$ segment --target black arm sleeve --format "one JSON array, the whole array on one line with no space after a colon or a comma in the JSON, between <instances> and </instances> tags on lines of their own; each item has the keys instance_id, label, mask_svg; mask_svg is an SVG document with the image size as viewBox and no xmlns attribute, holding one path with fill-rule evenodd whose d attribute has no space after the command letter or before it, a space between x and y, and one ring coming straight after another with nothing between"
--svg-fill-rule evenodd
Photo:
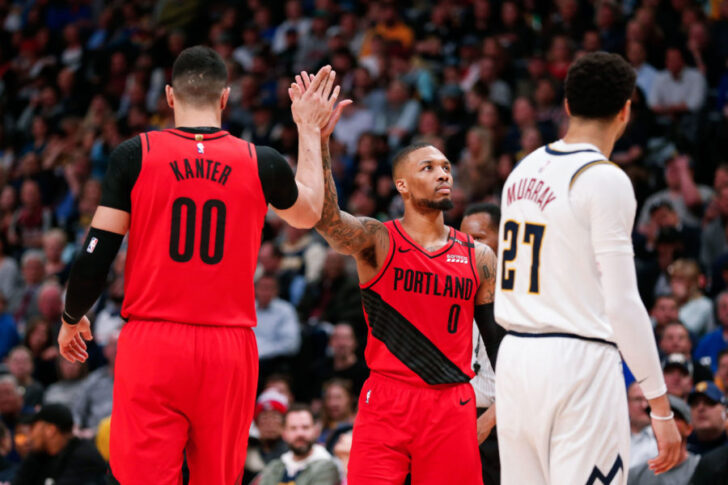
<instances>
[{"instance_id":1,"label":"black arm sleeve","mask_svg":"<svg viewBox=\"0 0 728 485\"><path fill-rule=\"evenodd\" d=\"M123 240L123 235L91 227L87 237L70 271L65 307L63 316L68 324L77 324L98 298L103 290L110 268Z\"/></svg>"},{"instance_id":2,"label":"black arm sleeve","mask_svg":"<svg viewBox=\"0 0 728 485\"><path fill-rule=\"evenodd\" d=\"M476 305L474 315L475 320L484 342L487 354L494 371L496 367L497 354L500 344L506 332L501 326L496 323L494 316L494 303L490 303L482 305Z\"/></svg>"},{"instance_id":3,"label":"black arm sleeve","mask_svg":"<svg viewBox=\"0 0 728 485\"><path fill-rule=\"evenodd\" d=\"M298 189L293 172L286 160L277 150L266 146L256 146L259 176L266 201L277 209L282 210L290 208L296 201L298 197Z\"/></svg>"},{"instance_id":4,"label":"black arm sleeve","mask_svg":"<svg viewBox=\"0 0 728 485\"><path fill-rule=\"evenodd\" d=\"M119 144L112 152L109 158L108 168L102 184L102 193L100 205L131 213L131 192L141 170L142 154L142 146L140 137L136 136Z\"/></svg>"}]
</instances>

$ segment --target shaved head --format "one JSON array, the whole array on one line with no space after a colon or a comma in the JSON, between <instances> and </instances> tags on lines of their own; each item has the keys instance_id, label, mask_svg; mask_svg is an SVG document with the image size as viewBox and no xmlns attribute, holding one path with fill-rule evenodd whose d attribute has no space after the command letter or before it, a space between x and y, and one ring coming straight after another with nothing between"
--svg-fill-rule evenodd
<instances>
[{"instance_id":1,"label":"shaved head","mask_svg":"<svg viewBox=\"0 0 728 485\"><path fill-rule=\"evenodd\" d=\"M420 149L428 147L435 147L429 143L415 143L401 149L395 156L392 163L392 174L395 179L399 177L398 173L403 165L403 161L404 162L409 159L409 155L414 152Z\"/></svg>"}]
</instances>

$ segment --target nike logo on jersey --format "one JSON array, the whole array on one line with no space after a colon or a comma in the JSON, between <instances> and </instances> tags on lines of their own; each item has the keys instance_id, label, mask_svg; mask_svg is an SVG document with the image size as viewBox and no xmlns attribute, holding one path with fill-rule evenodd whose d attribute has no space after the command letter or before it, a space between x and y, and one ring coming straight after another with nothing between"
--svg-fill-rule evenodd
<instances>
[{"instance_id":1,"label":"nike logo on jersey","mask_svg":"<svg viewBox=\"0 0 728 485\"><path fill-rule=\"evenodd\" d=\"M506 190L507 197L506 202L507 205L520 200L527 200L536 203L542 211L553 201L557 198L554 192L549 186L545 186L544 181L534 178L523 178L516 182L512 183Z\"/></svg>"},{"instance_id":2,"label":"nike logo on jersey","mask_svg":"<svg viewBox=\"0 0 728 485\"><path fill-rule=\"evenodd\" d=\"M398 252L402 253L406 253L412 250L411 248L406 249L399 247L398 248Z\"/></svg>"},{"instance_id":3,"label":"nike logo on jersey","mask_svg":"<svg viewBox=\"0 0 728 485\"><path fill-rule=\"evenodd\" d=\"M463 401L464 400L460 399L460 405L463 406L467 404L471 401L471 398L467 399L469 400Z\"/></svg>"}]
</instances>

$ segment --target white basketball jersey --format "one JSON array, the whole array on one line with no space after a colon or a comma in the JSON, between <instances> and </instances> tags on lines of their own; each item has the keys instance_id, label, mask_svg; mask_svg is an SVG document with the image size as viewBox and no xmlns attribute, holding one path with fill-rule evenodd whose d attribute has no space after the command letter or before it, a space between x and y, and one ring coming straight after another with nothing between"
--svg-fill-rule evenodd
<instances>
[{"instance_id":1,"label":"white basketball jersey","mask_svg":"<svg viewBox=\"0 0 728 485\"><path fill-rule=\"evenodd\" d=\"M606 318L598 267L592 246L589 226L574 213L570 200L570 190L580 173L592 166L611 162L591 144L569 144L559 141L538 149L527 156L516 166L506 181L502 195L499 252L495 302L495 315L497 322L507 330L525 333L566 333L583 337L614 341L613 331Z\"/></svg>"}]
</instances>

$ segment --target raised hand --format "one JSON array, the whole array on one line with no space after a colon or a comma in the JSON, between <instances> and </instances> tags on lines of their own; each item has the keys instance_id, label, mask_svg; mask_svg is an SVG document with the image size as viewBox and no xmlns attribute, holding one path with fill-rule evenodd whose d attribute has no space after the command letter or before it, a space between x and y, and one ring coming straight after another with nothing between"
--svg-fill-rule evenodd
<instances>
[{"instance_id":1,"label":"raised hand","mask_svg":"<svg viewBox=\"0 0 728 485\"><path fill-rule=\"evenodd\" d=\"M340 90L338 86L334 88L334 81L336 74L328 65L319 70L316 76L311 77L306 73L301 73L310 81L304 89L297 83L293 83L289 89L289 95L292 101L292 112L294 121L298 126L311 125L319 128L326 125L331 116L334 106Z\"/></svg>"},{"instance_id":2,"label":"raised hand","mask_svg":"<svg viewBox=\"0 0 728 485\"><path fill-rule=\"evenodd\" d=\"M343 111L348 105L352 104L352 100L346 99L338 103L334 109L331 115L324 124L320 125L322 140L328 140L334 129ZM295 96L300 96L307 91L315 79L315 76L307 73L304 71L295 77L296 82L292 84L288 94L293 102ZM339 85L335 87L335 95L338 96ZM331 83L332 87L336 72L332 71L333 77Z\"/></svg>"}]
</instances>

